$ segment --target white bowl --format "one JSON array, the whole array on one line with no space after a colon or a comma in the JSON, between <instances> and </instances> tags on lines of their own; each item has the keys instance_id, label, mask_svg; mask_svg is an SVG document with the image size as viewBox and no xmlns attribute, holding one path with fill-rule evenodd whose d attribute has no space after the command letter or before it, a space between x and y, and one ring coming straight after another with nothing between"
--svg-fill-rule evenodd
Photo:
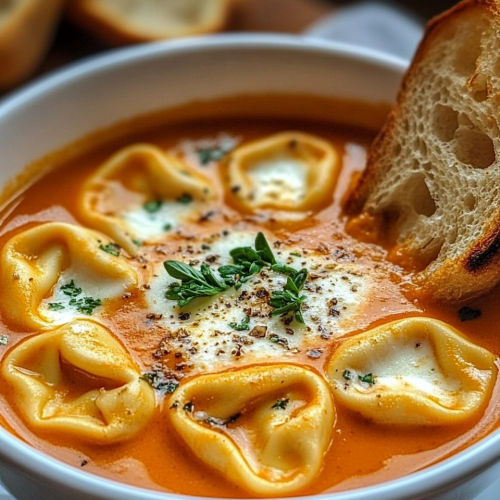
<instances>
[{"instance_id":1,"label":"white bowl","mask_svg":"<svg viewBox=\"0 0 500 500\"><path fill-rule=\"evenodd\" d=\"M376 103L393 101L406 63L390 56L360 48L287 36L224 35L220 36L136 47L98 57L55 74L15 94L0 106L0 150L1 154L0 187L16 175L29 163L98 129L137 115L168 108L199 99L211 99L241 94L276 93L312 94ZM83 472L32 449L0 427L0 476L6 487L20 500L168 500L186 498L179 495L154 492L125 485ZM343 493L321 495L316 497L330 500L471 499L496 478L497 471L493 466L500 458L500 432L495 432L465 451L424 470L387 483Z\"/></svg>"}]
</instances>

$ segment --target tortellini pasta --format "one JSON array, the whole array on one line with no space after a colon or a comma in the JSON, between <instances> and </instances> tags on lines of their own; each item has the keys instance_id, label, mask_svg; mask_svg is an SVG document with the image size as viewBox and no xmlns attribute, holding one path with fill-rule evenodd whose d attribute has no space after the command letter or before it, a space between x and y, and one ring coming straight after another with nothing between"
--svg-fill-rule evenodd
<instances>
[{"instance_id":1,"label":"tortellini pasta","mask_svg":"<svg viewBox=\"0 0 500 500\"><path fill-rule=\"evenodd\" d=\"M228 181L233 200L244 210L251 211L262 209L305 213L318 210L332 199L333 188L340 168L338 154L330 143L315 136L298 132L284 132L244 145L233 152L228 161Z\"/></svg>"},{"instance_id":2,"label":"tortellini pasta","mask_svg":"<svg viewBox=\"0 0 500 500\"><path fill-rule=\"evenodd\" d=\"M459 423L479 415L485 408L490 398L497 374L494 355L488 351L471 343L452 327L438 320L427 318L409 318L387 324L346 340L334 354L329 363L328 375L335 399L348 407L381 424L424 425L441 425Z\"/></svg>"},{"instance_id":3,"label":"tortellini pasta","mask_svg":"<svg viewBox=\"0 0 500 500\"><path fill-rule=\"evenodd\" d=\"M194 213L199 203L214 200L215 192L206 179L174 157L155 146L144 144L136 144L119 151L94 173L84 185L81 201L81 212L87 224L105 233L117 242L132 255L137 254L137 247L142 241L161 236Z\"/></svg>"},{"instance_id":4,"label":"tortellini pasta","mask_svg":"<svg viewBox=\"0 0 500 500\"><path fill-rule=\"evenodd\" d=\"M128 290L135 288L138 282L137 273L127 260L119 256L119 248L97 232L66 223L46 223L22 232L10 239L2 249L1 258L1 284L10 301L2 303L3 312L9 320L22 327L30 329L47 329L68 321L57 321L48 307L43 307L42 301L52 294L57 284L61 284L64 280L87 284L87 288L106 294L106 298L118 297ZM81 298L74 296L75 302Z\"/></svg>"},{"instance_id":5,"label":"tortellini pasta","mask_svg":"<svg viewBox=\"0 0 500 500\"><path fill-rule=\"evenodd\" d=\"M296 492L311 482L320 469L323 457L329 445L336 418L336 414L329 390L323 379L308 369L286 364L280 365L254 367L225 373L197 377L182 386L175 394L175 402L171 411L171 417L175 428L197 456L206 463L219 471L228 479L256 494L274 496Z\"/></svg>"},{"instance_id":6,"label":"tortellini pasta","mask_svg":"<svg viewBox=\"0 0 500 500\"><path fill-rule=\"evenodd\" d=\"M155 406L155 392L148 383L140 378L141 374L134 362L117 340L103 327L87 320L77 320L53 331L40 334L23 342L12 350L2 363L2 374L5 380L11 384L15 401L26 420L35 429L62 432L87 441L103 444L118 442L131 438L147 425Z\"/></svg>"}]
</instances>

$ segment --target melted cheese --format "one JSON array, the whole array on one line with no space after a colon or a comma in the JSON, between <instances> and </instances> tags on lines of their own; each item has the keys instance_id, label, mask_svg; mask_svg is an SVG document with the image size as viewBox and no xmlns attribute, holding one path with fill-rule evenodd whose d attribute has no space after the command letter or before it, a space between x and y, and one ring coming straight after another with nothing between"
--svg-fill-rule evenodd
<instances>
[{"instance_id":1,"label":"melted cheese","mask_svg":"<svg viewBox=\"0 0 500 500\"><path fill-rule=\"evenodd\" d=\"M236 204L245 210L254 211L266 209L299 213L304 217L310 212L314 212L331 200L333 187L336 180L339 168L338 154L331 144L317 137L297 132L285 132L241 146L232 153L228 160L228 176L232 196ZM272 217L287 218L287 214L273 212Z\"/></svg>"},{"instance_id":2,"label":"melted cheese","mask_svg":"<svg viewBox=\"0 0 500 500\"><path fill-rule=\"evenodd\" d=\"M274 365L240 370L215 375L201 376L182 386L176 394L174 404L169 413L175 428L197 456L223 474L229 480L256 494L275 496L295 492L312 481L320 469L323 457L329 445L335 422L335 409L327 386L322 378L307 369L291 365Z\"/></svg>"},{"instance_id":3,"label":"melted cheese","mask_svg":"<svg viewBox=\"0 0 500 500\"><path fill-rule=\"evenodd\" d=\"M132 255L136 255L138 245L145 240L149 241L163 238L175 227L189 220L195 220L200 217L203 204L213 199L214 191L205 178L176 158L153 146L137 144L119 151L95 172L87 181L82 192L81 209L86 223L111 237ZM145 209L148 203L153 203L153 208Z\"/></svg>"},{"instance_id":4,"label":"melted cheese","mask_svg":"<svg viewBox=\"0 0 500 500\"><path fill-rule=\"evenodd\" d=\"M14 348L2 363L2 374L6 381L13 386L16 402L26 420L32 427L60 432L101 444L108 444L132 438L147 425L155 406L154 390L144 381L138 368L124 349L103 327L88 321L74 321L54 331L40 334L27 340ZM81 370L89 378L87 390L82 390L82 374L77 372L75 376L80 380L76 387L72 379L71 369Z\"/></svg>"},{"instance_id":5,"label":"melted cheese","mask_svg":"<svg viewBox=\"0 0 500 500\"><path fill-rule=\"evenodd\" d=\"M3 288L8 290L11 300L2 304L3 312L15 323L27 329L47 329L66 322L78 315L77 306L69 308L69 297L60 291L62 285L68 283L73 279L76 287L82 287L82 292L72 297L77 300L90 296L92 298L112 299L137 286L138 278L136 271L122 256L114 256L100 248L113 244L100 234L90 230L64 223L46 223L20 233L9 240L2 250L0 278ZM58 311L51 310L49 304L62 300L64 308Z\"/></svg>"},{"instance_id":6,"label":"melted cheese","mask_svg":"<svg viewBox=\"0 0 500 500\"><path fill-rule=\"evenodd\" d=\"M490 397L497 374L494 355L468 341L457 331L440 321L428 318L409 318L385 325L346 340L334 354L329 364L328 373L336 398L350 408L380 423L390 424L445 425L467 420L483 411Z\"/></svg>"},{"instance_id":7,"label":"melted cheese","mask_svg":"<svg viewBox=\"0 0 500 500\"><path fill-rule=\"evenodd\" d=\"M171 334L170 344L185 357L195 372L211 370L233 365L244 354L245 363L261 362L274 357L292 358L309 347L317 345L318 341L343 335L350 329L371 291L371 283L362 276L357 267L349 263L333 263L327 255L310 251L305 255L300 247L292 246L275 251L276 258L299 270L303 265L309 270L309 277L302 292L306 297L303 313L305 325L279 317L270 317L271 309L267 302L273 291L282 290L286 282L286 276L266 268L253 277L238 290L232 288L214 297L197 298L182 309L175 302L164 297L169 285L178 281L167 274L162 264L156 264L150 283L151 287L146 293L149 311L162 318L155 322ZM212 268L231 263L230 250L239 246L253 246L255 233L233 232L225 238L208 241L210 249L196 255L196 269L201 262L212 261L217 256ZM249 330L237 331L230 324L241 324L247 313L250 318Z\"/></svg>"}]
</instances>

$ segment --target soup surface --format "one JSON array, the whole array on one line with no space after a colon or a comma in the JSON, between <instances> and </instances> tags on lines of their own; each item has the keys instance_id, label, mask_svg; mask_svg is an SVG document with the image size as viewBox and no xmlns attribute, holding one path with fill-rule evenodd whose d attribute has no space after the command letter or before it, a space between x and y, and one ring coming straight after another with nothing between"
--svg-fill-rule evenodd
<instances>
[{"instance_id":1,"label":"soup surface","mask_svg":"<svg viewBox=\"0 0 500 500\"><path fill-rule=\"evenodd\" d=\"M15 305L17 271L1 280L0 361L3 367L0 389L0 422L8 430L37 449L85 471L133 485L184 494L217 497L263 496L274 493L256 486L259 479L281 481L308 476L290 490L276 490L276 495L343 491L389 480L425 468L465 448L498 427L499 389L495 374L500 341L497 331L499 290L463 308L436 304L420 296L411 283L411 275L386 260L386 247L362 242L346 232L341 203L355 175L364 169L367 150L385 109L351 103L322 102L314 98L267 96L190 107L137 121L135 126L83 140L77 153L54 155L34 167L44 174L8 193L0 218L0 242L3 270L13 258L29 267L38 259L46 259L20 292L31 299ZM386 349L366 354L370 361L355 361L348 341L394 321L422 317L439 320L452 328L448 356L462 340L470 357L483 378L479 388L461 379L460 370L446 367L430 327L413 322L397 341L391 332ZM50 423L52 418L70 415L82 419L99 394L133 386L141 376L134 401L141 400L142 410L129 403L128 414L144 423L132 431L120 420L113 431L96 438L109 419L102 407L84 433L77 424ZM111 350L126 368L119 374L89 370L75 361L87 347L78 347L78 325L104 326L92 340ZM270 450L268 433L301 419L302 412L317 405L323 413L305 435L316 451L309 457L281 442ZM215 439L215 455L226 457L222 443L224 436L241 455L252 479L227 476L195 447ZM362 398L392 398L397 390L410 395L405 403L400 396L380 419L369 414L370 402ZM43 382L45 407L25 407L17 397L37 387L33 381ZM185 287L179 262L201 273L205 285ZM35 291L29 283L43 281L56 260L55 280ZM402 376L398 371L411 346L410 362L417 372ZM283 441L302 440L302 424L284 434ZM103 241L91 242L94 233L73 233L72 227L99 231ZM412 383L428 395L418 403L409 388ZM234 413L220 406L215 394L225 394L227 408L236 400ZM65 325L76 325L63 341L58 334ZM318 461L317 467L302 473L305 461ZM203 265L214 273L215 282L201 272ZM59 371L51 383L51 365L59 363ZM427 407L420 420L407 417ZM461 391L465 400L448 403ZM339 369L346 387L338 388ZM235 248L248 253L239 261ZM221 269L239 263L239 271ZM425 365L427 379L416 373ZM402 404L402 414L394 415L396 405ZM427 333L412 337L418 327ZM320 161L323 178L316 178ZM46 233L29 233L45 227ZM276 449L286 449L278 459ZM54 222L72 225L46 226Z\"/></svg>"}]
</instances>

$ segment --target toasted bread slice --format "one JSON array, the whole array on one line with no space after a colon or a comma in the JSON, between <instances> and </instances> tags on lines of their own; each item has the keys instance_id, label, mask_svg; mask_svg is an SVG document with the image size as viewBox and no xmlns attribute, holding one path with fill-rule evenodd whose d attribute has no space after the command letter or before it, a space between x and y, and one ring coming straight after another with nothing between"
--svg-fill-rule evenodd
<instances>
[{"instance_id":1,"label":"toasted bread slice","mask_svg":"<svg viewBox=\"0 0 500 500\"><path fill-rule=\"evenodd\" d=\"M4 90L14 85L29 76L40 62L49 46L63 8L64 0L0 0L0 89Z\"/></svg>"},{"instance_id":2,"label":"toasted bread slice","mask_svg":"<svg viewBox=\"0 0 500 500\"><path fill-rule=\"evenodd\" d=\"M90 30L106 41L115 45L119 45L160 40L215 32L221 30L227 22L231 5L234 0L71 0L69 12L71 18L78 24Z\"/></svg>"},{"instance_id":3,"label":"toasted bread slice","mask_svg":"<svg viewBox=\"0 0 500 500\"><path fill-rule=\"evenodd\" d=\"M447 301L460 301L483 294L500 282L500 2L493 0L467 0L430 22L423 41L403 81L396 104L383 129L371 147L367 167L346 204L346 211L378 222L393 221L384 228L395 236L397 253L421 262L422 267L414 280L435 297Z\"/></svg>"}]
</instances>

